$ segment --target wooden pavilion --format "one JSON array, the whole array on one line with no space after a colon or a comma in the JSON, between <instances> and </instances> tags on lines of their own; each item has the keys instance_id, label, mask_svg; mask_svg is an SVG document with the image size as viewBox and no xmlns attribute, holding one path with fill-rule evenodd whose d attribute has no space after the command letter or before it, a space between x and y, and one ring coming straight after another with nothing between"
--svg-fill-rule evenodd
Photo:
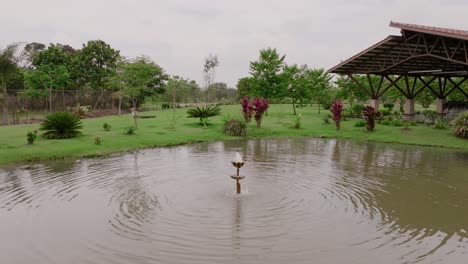
<instances>
[{"instance_id":1,"label":"wooden pavilion","mask_svg":"<svg viewBox=\"0 0 468 264\"><path fill-rule=\"evenodd\" d=\"M406 98L404 109L404 115L414 115L414 98L425 89L430 89L437 98L437 112L443 113L443 105L448 95L457 89L468 98L468 94L460 87L468 78L468 31L464 30L425 26L395 22L390 22L390 26L401 29L401 36L391 35L379 42L332 68L327 72L347 75L370 96L372 106L378 109L379 99L389 88L394 87L400 91ZM368 85L364 85L354 75L366 75ZM378 76L380 80L378 85L372 84L371 76Z\"/></svg>"}]
</instances>

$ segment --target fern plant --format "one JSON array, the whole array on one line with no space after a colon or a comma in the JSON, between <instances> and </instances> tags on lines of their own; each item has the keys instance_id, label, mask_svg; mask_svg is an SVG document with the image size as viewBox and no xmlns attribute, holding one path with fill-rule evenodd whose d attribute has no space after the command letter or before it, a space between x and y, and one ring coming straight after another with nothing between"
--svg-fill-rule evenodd
<instances>
[{"instance_id":1,"label":"fern plant","mask_svg":"<svg viewBox=\"0 0 468 264\"><path fill-rule=\"evenodd\" d=\"M219 115L221 112L220 108L218 106L214 106L212 107L199 107L187 110L188 117L191 118L199 118L201 123L202 124L206 127L208 118L211 117Z\"/></svg>"},{"instance_id":2,"label":"fern plant","mask_svg":"<svg viewBox=\"0 0 468 264\"><path fill-rule=\"evenodd\" d=\"M79 117L69 112L56 112L50 114L46 116L45 120L41 123L40 128L41 131L44 131L43 137L50 139L57 139L72 138L78 136L81 132L78 130L82 129L82 123Z\"/></svg>"}]
</instances>

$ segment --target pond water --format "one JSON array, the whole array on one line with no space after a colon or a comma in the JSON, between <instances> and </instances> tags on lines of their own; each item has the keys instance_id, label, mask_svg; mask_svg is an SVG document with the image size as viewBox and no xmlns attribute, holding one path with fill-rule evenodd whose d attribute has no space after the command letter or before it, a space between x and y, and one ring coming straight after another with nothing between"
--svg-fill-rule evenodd
<instances>
[{"instance_id":1,"label":"pond water","mask_svg":"<svg viewBox=\"0 0 468 264\"><path fill-rule=\"evenodd\" d=\"M8 264L75 263L331 263L390 263L468 263L468 153L444 149L323 139L274 139L207 143L178 147L146 150L114 157L76 161L67 160L0 170L0 263ZM235 181L228 177L236 172L231 163L235 152L242 152L247 164L241 169L243 194L235 195Z\"/></svg>"}]
</instances>

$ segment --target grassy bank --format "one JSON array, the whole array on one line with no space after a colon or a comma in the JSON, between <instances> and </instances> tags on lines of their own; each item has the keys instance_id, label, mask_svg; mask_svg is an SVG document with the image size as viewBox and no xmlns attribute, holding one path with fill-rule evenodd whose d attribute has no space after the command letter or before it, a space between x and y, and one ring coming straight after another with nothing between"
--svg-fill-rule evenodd
<instances>
[{"instance_id":1,"label":"grassy bank","mask_svg":"<svg viewBox=\"0 0 468 264\"><path fill-rule=\"evenodd\" d=\"M177 109L176 114L178 118L175 127L171 128L173 110L167 110L143 113L143 115L156 115L157 118L139 119L139 128L134 135L124 135L124 128L133 125L133 120L129 115L121 116L110 116L83 120L84 129L82 135L76 138L63 140L47 140L39 136L34 145L28 145L26 141L26 132L39 128L39 124L0 127L0 165L5 165L37 160L43 160L67 157L89 157L100 156L112 153L150 147L175 145L194 142L231 139L234 137L224 135L221 130L222 120L221 116L210 119L211 123L207 128L203 128L195 119L186 118L186 109ZM298 136L348 138L373 141L446 147L468 150L468 141L454 137L449 130L438 130L424 126L411 127L411 131L405 131L398 127L383 126L377 125L376 131L368 132L363 128L353 127L354 120L343 121L341 131L336 131L333 124L323 125L322 116L328 111L324 111L319 115L316 109L308 107L297 110L302 114L303 129L292 129L291 125L294 119L290 105L274 105L269 109L268 116L264 118L261 128L256 128L253 121L249 126L249 137L273 137L277 136L288 137ZM239 115L240 106L226 106L222 108L223 114ZM94 145L94 139L97 135L102 138L102 145ZM102 126L106 122L112 126L111 131L105 132Z\"/></svg>"}]
</instances>

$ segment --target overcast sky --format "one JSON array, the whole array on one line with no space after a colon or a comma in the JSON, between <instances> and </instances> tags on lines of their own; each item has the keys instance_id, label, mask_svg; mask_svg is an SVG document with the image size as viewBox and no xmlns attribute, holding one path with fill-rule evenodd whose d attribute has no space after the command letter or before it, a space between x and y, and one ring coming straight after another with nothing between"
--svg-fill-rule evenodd
<instances>
[{"instance_id":1,"label":"overcast sky","mask_svg":"<svg viewBox=\"0 0 468 264\"><path fill-rule=\"evenodd\" d=\"M201 82L203 60L209 53L218 54L220 63L215 81L222 81L234 86L239 78L248 76L249 61L256 59L261 48L276 47L281 54L286 54L286 63L307 64L311 67L329 68L391 34L399 34L399 30L388 26L390 20L418 24L468 29L468 0L443 0L438 1L424 0L319 0L228 0L76 0L0 0L2 9L0 20L0 47L15 42L64 43L79 49L87 40L102 39L127 57L146 55L150 57L170 74L177 74Z\"/></svg>"}]
</instances>

